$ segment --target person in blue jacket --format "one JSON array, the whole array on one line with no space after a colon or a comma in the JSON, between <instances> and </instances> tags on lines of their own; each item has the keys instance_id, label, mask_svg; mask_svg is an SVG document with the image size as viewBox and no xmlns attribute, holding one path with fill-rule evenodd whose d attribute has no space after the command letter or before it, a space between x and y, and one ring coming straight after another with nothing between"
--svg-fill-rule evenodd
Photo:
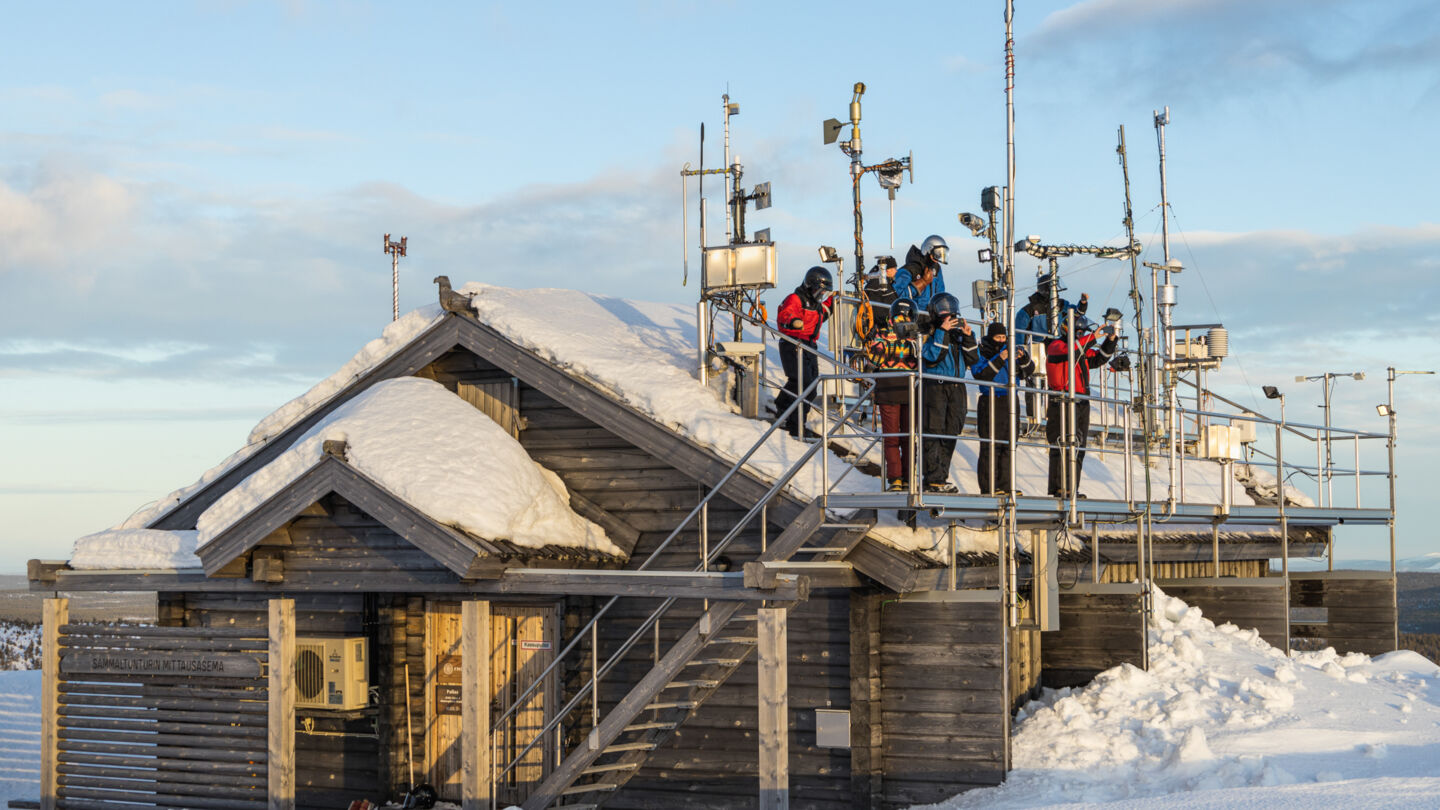
<instances>
[{"instance_id":1,"label":"person in blue jacket","mask_svg":"<svg viewBox=\"0 0 1440 810\"><path fill-rule=\"evenodd\" d=\"M923 480L927 493L952 493L959 490L949 481L949 469L957 437L963 428L968 408L965 386L962 381L967 368L977 360L976 340L968 323L959 316L959 303L955 295L940 292L930 300L929 315L933 330L924 342L921 353L924 373L945 379L924 379L922 393L922 425L925 436L923 444ZM930 438L931 433L941 438Z\"/></svg>"},{"instance_id":2,"label":"person in blue jacket","mask_svg":"<svg viewBox=\"0 0 1440 810\"><path fill-rule=\"evenodd\" d=\"M948 247L944 239L936 234L925 239L919 247L912 245L908 251L905 264L897 271L893 281L893 288L899 296L911 298L921 311L928 311L930 301L934 296L945 293L945 288L942 267L947 261Z\"/></svg>"},{"instance_id":3,"label":"person in blue jacket","mask_svg":"<svg viewBox=\"0 0 1440 810\"><path fill-rule=\"evenodd\" d=\"M1004 386L1009 383L1008 360L1010 350L1004 324L992 321L978 349L978 360L969 368L974 379L995 383L995 386L981 386L977 408L977 424L981 442L977 470L980 491L984 494L995 494L996 490L1009 490L1012 448L1010 442L1009 422L1011 410L1009 392ZM1034 374L1035 366L1028 352L1018 351L1015 357L1016 380L1023 380Z\"/></svg>"}]
</instances>

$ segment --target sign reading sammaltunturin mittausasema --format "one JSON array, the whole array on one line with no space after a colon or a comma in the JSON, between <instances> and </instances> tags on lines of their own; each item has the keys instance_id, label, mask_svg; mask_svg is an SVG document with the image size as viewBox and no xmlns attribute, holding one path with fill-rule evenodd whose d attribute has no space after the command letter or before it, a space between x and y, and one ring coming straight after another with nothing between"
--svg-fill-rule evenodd
<instances>
[{"instance_id":1,"label":"sign reading sammaltunturin mittausasema","mask_svg":"<svg viewBox=\"0 0 1440 810\"><path fill-rule=\"evenodd\" d=\"M261 659L252 655L229 653L200 653L169 651L127 651L70 651L62 655L60 665L61 674L115 674L119 675L247 678L262 676Z\"/></svg>"}]
</instances>

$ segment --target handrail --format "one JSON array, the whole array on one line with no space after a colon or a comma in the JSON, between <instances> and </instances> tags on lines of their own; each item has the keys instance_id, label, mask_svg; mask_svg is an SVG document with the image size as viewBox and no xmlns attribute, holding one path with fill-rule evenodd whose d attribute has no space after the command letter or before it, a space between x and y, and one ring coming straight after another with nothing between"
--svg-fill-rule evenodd
<instances>
[{"instance_id":1,"label":"handrail","mask_svg":"<svg viewBox=\"0 0 1440 810\"><path fill-rule=\"evenodd\" d=\"M597 695L599 679L609 673L634 646L674 604L679 597L668 597L647 618L593 673L589 683L580 689L500 772L500 777L507 773L589 695ZM811 444L798 460L785 472L709 552L704 562L693 570L703 570L720 555L756 515L760 514L793 478L824 447L820 441ZM762 433L761 437L677 527L647 558L638 570L646 569L680 532L723 487L725 482L740 469L765 444L790 412L826 378L818 375L793 404ZM492 732L497 730L523 703L621 597L613 596L555 657L553 661L513 703L492 727ZM853 415L854 408L844 416Z\"/></svg>"}]
</instances>

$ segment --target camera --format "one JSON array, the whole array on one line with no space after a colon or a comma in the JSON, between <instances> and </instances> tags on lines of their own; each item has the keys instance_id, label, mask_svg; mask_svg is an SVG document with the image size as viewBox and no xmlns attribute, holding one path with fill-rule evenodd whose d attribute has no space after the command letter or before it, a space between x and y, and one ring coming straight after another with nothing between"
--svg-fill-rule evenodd
<instances>
[{"instance_id":1,"label":"camera","mask_svg":"<svg viewBox=\"0 0 1440 810\"><path fill-rule=\"evenodd\" d=\"M911 321L906 321L896 322L892 321L892 325L898 337L905 340L911 340L918 339L920 335L920 329L918 325Z\"/></svg>"}]
</instances>

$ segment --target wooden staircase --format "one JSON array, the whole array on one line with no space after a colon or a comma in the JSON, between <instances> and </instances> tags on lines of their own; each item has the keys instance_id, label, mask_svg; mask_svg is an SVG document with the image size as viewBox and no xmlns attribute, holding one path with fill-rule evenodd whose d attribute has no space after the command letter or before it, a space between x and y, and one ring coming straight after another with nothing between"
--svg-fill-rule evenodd
<instances>
[{"instance_id":1,"label":"wooden staircase","mask_svg":"<svg viewBox=\"0 0 1440 810\"><path fill-rule=\"evenodd\" d=\"M664 744L674 732L710 698L756 649L756 605L739 601L713 603L640 681L603 717L585 742L574 748L522 804L523 810L595 808L637 774L653 750ZM800 552L823 525L824 511L817 498L755 560L763 562L783 562ZM851 533L859 527L846 526Z\"/></svg>"}]
</instances>

